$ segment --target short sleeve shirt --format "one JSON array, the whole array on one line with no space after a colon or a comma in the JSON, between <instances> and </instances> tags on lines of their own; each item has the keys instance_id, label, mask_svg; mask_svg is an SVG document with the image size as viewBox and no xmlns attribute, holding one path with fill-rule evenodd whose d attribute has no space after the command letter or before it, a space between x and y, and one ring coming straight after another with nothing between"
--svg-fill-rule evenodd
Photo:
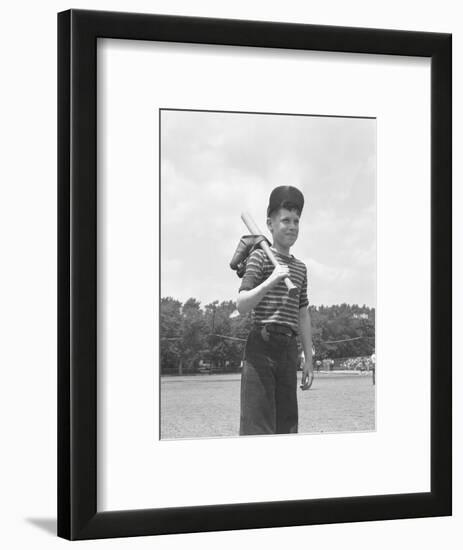
<instances>
[{"instance_id":1,"label":"short sleeve shirt","mask_svg":"<svg viewBox=\"0 0 463 550\"><path fill-rule=\"evenodd\" d=\"M288 265L291 280L296 286L299 292L294 296L290 298L285 282L281 281L266 293L262 299L253 310L254 322L260 325L268 323L276 323L289 326L297 333L298 329L300 308L308 308L307 285L307 269L305 264L293 256L286 256L271 248L280 264ZM262 249L256 249L251 254L247 261L245 273L239 290L251 290L267 279L274 270L274 266Z\"/></svg>"}]
</instances>

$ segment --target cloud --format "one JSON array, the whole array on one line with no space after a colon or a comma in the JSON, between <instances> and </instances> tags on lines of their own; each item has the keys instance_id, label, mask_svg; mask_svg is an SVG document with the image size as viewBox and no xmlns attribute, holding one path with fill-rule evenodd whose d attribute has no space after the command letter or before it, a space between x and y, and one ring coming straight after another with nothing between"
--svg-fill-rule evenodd
<instances>
[{"instance_id":1,"label":"cloud","mask_svg":"<svg viewBox=\"0 0 463 550\"><path fill-rule=\"evenodd\" d=\"M305 264L310 266L311 274L316 277L323 280L327 283L344 282L352 278L354 271L352 268L339 266L337 267L329 266L319 262L312 258L308 258L310 259Z\"/></svg>"},{"instance_id":2,"label":"cloud","mask_svg":"<svg viewBox=\"0 0 463 550\"><path fill-rule=\"evenodd\" d=\"M202 301L234 298L238 287L236 275L227 267L240 236L248 232L240 219L241 211L250 211L265 234L265 215L269 193L276 185L289 184L299 186L305 194L306 204L301 221L301 233L294 250L297 257L310 258L313 282L320 297L337 301L351 301L362 294L361 285L371 290L371 282L364 273L366 266L373 275L375 271L376 183L376 124L374 120L295 116L247 115L243 114L163 111L161 126L161 267L166 288L170 295L178 296L190 293ZM371 294L368 301L374 300L374 290L364 291Z\"/></svg>"},{"instance_id":3,"label":"cloud","mask_svg":"<svg viewBox=\"0 0 463 550\"><path fill-rule=\"evenodd\" d=\"M345 302L350 303L365 304L370 306L374 306L376 301L375 291L376 285L376 276L375 269L365 269L357 264L333 266L325 264L313 258L307 258L306 263L308 270L308 290L311 303L317 305L328 305Z\"/></svg>"}]
</instances>

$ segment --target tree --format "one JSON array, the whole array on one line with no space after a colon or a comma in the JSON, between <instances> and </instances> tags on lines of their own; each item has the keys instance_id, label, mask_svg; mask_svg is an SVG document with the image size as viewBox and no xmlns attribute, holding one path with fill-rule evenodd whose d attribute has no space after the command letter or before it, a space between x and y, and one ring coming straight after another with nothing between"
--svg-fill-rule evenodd
<instances>
[{"instance_id":1,"label":"tree","mask_svg":"<svg viewBox=\"0 0 463 550\"><path fill-rule=\"evenodd\" d=\"M375 310L365 306L361 307L356 304L350 305L344 303L339 305L312 307L310 309L312 321L313 338L317 359L351 357L371 355L375 348Z\"/></svg>"},{"instance_id":2,"label":"tree","mask_svg":"<svg viewBox=\"0 0 463 550\"><path fill-rule=\"evenodd\" d=\"M170 297L161 299L160 310L160 349L161 373L177 368L181 357L181 346L180 342L182 331L182 314L181 312L182 306L181 302Z\"/></svg>"},{"instance_id":3,"label":"tree","mask_svg":"<svg viewBox=\"0 0 463 550\"><path fill-rule=\"evenodd\" d=\"M200 352L204 347L206 331L207 331L203 313L200 307L200 302L193 298L189 298L182 307L182 327L180 344L181 348L179 371L180 375L184 368L188 371L194 370L196 364L200 358Z\"/></svg>"},{"instance_id":4,"label":"tree","mask_svg":"<svg viewBox=\"0 0 463 550\"><path fill-rule=\"evenodd\" d=\"M236 334L236 329L242 328L242 321L241 316L235 319L231 319L230 316L236 309L236 304L232 301L224 301L219 304L217 300L205 306L205 315L206 323L210 328L210 334L207 340L207 357L211 363L221 369L238 365L241 361L244 343L232 338L242 338Z\"/></svg>"},{"instance_id":5,"label":"tree","mask_svg":"<svg viewBox=\"0 0 463 550\"><path fill-rule=\"evenodd\" d=\"M191 297L183 304L173 298L161 298L160 324L161 346L161 373L177 369L179 373L195 371L201 358L209 361L214 367L222 370L238 366L243 358L246 339L252 324L251 314L231 318L230 315L235 311L236 305L234 301L213 301L202 309L200 302ZM312 336L317 360L350 357L368 356L375 352L375 308L344 303L340 305L309 307L312 323Z\"/></svg>"}]
</instances>

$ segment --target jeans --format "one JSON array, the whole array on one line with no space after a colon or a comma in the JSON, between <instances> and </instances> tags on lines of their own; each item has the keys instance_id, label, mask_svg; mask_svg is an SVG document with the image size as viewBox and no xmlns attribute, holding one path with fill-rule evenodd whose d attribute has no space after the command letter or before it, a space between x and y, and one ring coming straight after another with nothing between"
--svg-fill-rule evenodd
<instances>
[{"instance_id":1,"label":"jeans","mask_svg":"<svg viewBox=\"0 0 463 550\"><path fill-rule=\"evenodd\" d=\"M241 383L240 435L281 434L298 432L297 379L298 349L295 337L281 336L274 334L267 334L267 341L265 340L260 327L254 327L250 333L247 340Z\"/></svg>"}]
</instances>

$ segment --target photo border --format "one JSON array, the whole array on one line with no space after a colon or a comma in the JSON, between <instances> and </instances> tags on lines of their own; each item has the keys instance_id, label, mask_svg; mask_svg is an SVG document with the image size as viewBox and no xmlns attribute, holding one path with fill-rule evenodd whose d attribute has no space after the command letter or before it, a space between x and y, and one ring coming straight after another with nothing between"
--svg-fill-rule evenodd
<instances>
[{"instance_id":1,"label":"photo border","mask_svg":"<svg viewBox=\"0 0 463 550\"><path fill-rule=\"evenodd\" d=\"M377 122L377 116L318 114L294 112L255 111L239 110L211 109L192 108L159 107L158 112L159 137L158 150L159 159L161 159L162 144L161 133L162 128L161 119L162 112L175 112L219 114L234 114L239 115L285 117L312 117L330 119L338 119L373 120ZM159 237L158 244L161 257L162 255L162 208L161 204L162 190L162 166L160 161L158 170L159 184L159 207L158 211L159 219ZM162 438L162 417L161 388L162 370L160 367L158 376L159 386L158 425L159 441L176 440L185 439L181 437L175 438ZM375 432L377 428L377 397L375 391L374 410L374 428L365 432ZM159 264L159 295L162 299L161 266L161 261ZM158 360L161 367L161 338L159 334L159 353ZM161 316L161 299L158 306L158 315ZM229 437L231 436L204 436L206 437ZM343 433L343 432L332 431L327 433ZM315 432L299 432L302 433L317 433ZM374 307L376 313L376 300ZM204 437L198 435L197 439ZM376 336L375 338L375 349L376 347ZM365 430L355 430L356 432Z\"/></svg>"},{"instance_id":2,"label":"photo border","mask_svg":"<svg viewBox=\"0 0 463 550\"><path fill-rule=\"evenodd\" d=\"M451 333L452 268L451 153L452 134L451 119L451 34L236 20L77 10L69 10L58 15L58 535L71 540L318 524L451 515L452 452ZM431 492L236 504L97 512L97 132L97 38L105 38L371 54L427 57L431 59L431 413Z\"/></svg>"}]
</instances>

